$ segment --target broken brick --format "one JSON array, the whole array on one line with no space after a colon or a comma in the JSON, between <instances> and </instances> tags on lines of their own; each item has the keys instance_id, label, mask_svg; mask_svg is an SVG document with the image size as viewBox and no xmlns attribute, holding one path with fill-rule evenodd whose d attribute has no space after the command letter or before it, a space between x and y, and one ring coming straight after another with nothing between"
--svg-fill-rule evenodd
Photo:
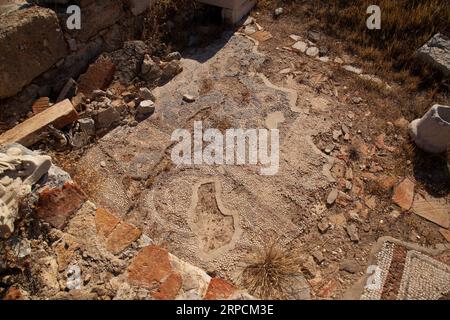
<instances>
[{"instance_id":1,"label":"broken brick","mask_svg":"<svg viewBox=\"0 0 450 320\"><path fill-rule=\"evenodd\" d=\"M160 286L158 290L154 293L152 294L153 298L157 299L158 300L171 300L175 299L182 286L182 278L180 274L176 272L172 272L169 276Z\"/></svg>"},{"instance_id":2,"label":"broken brick","mask_svg":"<svg viewBox=\"0 0 450 320\"><path fill-rule=\"evenodd\" d=\"M107 250L114 254L119 254L124 250L136 240L140 237L141 233L139 229L132 225L124 222L122 222L115 228L108 237L106 241L106 246Z\"/></svg>"},{"instance_id":3,"label":"broken brick","mask_svg":"<svg viewBox=\"0 0 450 320\"><path fill-rule=\"evenodd\" d=\"M90 65L86 73L80 76L79 80L78 93L82 93L88 98L92 97L92 92L99 89L104 90L106 89L113 79L116 68L114 63L108 59L99 59L94 63Z\"/></svg>"},{"instance_id":4,"label":"broken brick","mask_svg":"<svg viewBox=\"0 0 450 320\"><path fill-rule=\"evenodd\" d=\"M128 280L130 284L144 287L150 289L154 288L159 285L174 272L170 263L168 251L160 247L154 245L150 245L142 249L132 260L128 268Z\"/></svg>"},{"instance_id":5,"label":"broken brick","mask_svg":"<svg viewBox=\"0 0 450 320\"><path fill-rule=\"evenodd\" d=\"M87 198L83 191L74 183L66 182L62 188L46 188L40 193L36 211L37 217L47 222L55 228L62 229L66 226L68 219L83 205Z\"/></svg>"},{"instance_id":6,"label":"broken brick","mask_svg":"<svg viewBox=\"0 0 450 320\"><path fill-rule=\"evenodd\" d=\"M392 198L392 201L399 206L404 210L409 210L411 207L413 202L414 194L414 183L406 177L394 190L394 194Z\"/></svg>"},{"instance_id":7,"label":"broken brick","mask_svg":"<svg viewBox=\"0 0 450 320\"><path fill-rule=\"evenodd\" d=\"M182 277L179 273L174 271L171 265L168 251L155 245L151 245L142 249L132 260L128 268L128 281L130 284L140 286L152 290L151 294L154 299L163 300L170 300L175 299L182 286Z\"/></svg>"},{"instance_id":8,"label":"broken brick","mask_svg":"<svg viewBox=\"0 0 450 320\"><path fill-rule=\"evenodd\" d=\"M230 298L237 290L238 289L228 282L222 279L218 278L212 278L208 286L208 288L204 297L204 300L224 300Z\"/></svg>"},{"instance_id":9,"label":"broken brick","mask_svg":"<svg viewBox=\"0 0 450 320\"><path fill-rule=\"evenodd\" d=\"M120 222L119 218L118 218L105 209L99 207L96 211L95 219L97 234L102 237L106 237L109 236L114 229L119 223Z\"/></svg>"}]
</instances>

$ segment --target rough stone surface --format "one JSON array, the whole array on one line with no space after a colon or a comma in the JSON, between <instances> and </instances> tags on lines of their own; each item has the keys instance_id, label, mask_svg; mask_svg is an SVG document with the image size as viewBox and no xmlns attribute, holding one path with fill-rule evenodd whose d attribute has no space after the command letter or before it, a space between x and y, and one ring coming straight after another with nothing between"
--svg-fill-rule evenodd
<instances>
[{"instance_id":1,"label":"rough stone surface","mask_svg":"<svg viewBox=\"0 0 450 320\"><path fill-rule=\"evenodd\" d=\"M153 245L143 248L133 259L128 268L128 281L132 284L152 289L156 282L161 282L169 276L173 272L169 259L169 253L164 249Z\"/></svg>"},{"instance_id":2,"label":"rough stone surface","mask_svg":"<svg viewBox=\"0 0 450 320\"><path fill-rule=\"evenodd\" d=\"M120 219L115 216L105 209L103 208L98 208L96 211L95 219L97 234L101 236L101 237L105 237L109 236L114 229L119 223Z\"/></svg>"},{"instance_id":3,"label":"rough stone surface","mask_svg":"<svg viewBox=\"0 0 450 320\"><path fill-rule=\"evenodd\" d=\"M81 30L68 30L65 24L62 24L66 32L76 39L85 42L99 33L103 30L111 26L120 20L124 12L123 10L121 1L109 0L104 0L102 1L93 1L88 4L82 4L81 16L82 26Z\"/></svg>"},{"instance_id":4,"label":"rough stone surface","mask_svg":"<svg viewBox=\"0 0 450 320\"><path fill-rule=\"evenodd\" d=\"M439 33L431 38L428 42L417 51L419 58L426 62L430 64L439 70L446 76L450 76L450 39Z\"/></svg>"},{"instance_id":5,"label":"rough stone surface","mask_svg":"<svg viewBox=\"0 0 450 320\"><path fill-rule=\"evenodd\" d=\"M127 86L138 76L141 66L142 66L144 57L147 52L147 47L143 41L128 41L124 43L123 48L120 49L111 53L106 53L101 56L101 58L106 58L111 60L116 66L116 73L114 79L118 81Z\"/></svg>"},{"instance_id":6,"label":"rough stone surface","mask_svg":"<svg viewBox=\"0 0 450 320\"><path fill-rule=\"evenodd\" d=\"M352 242L359 242L360 238L359 237L358 227L354 224L350 224L345 227L345 228L349 237Z\"/></svg>"},{"instance_id":7,"label":"rough stone surface","mask_svg":"<svg viewBox=\"0 0 450 320\"><path fill-rule=\"evenodd\" d=\"M160 78L162 74L162 70L160 68L157 63L154 62L152 58L148 55L145 55L141 68L141 73L143 78L148 81L154 81Z\"/></svg>"},{"instance_id":8,"label":"rough stone surface","mask_svg":"<svg viewBox=\"0 0 450 320\"><path fill-rule=\"evenodd\" d=\"M88 168L105 177L93 193L94 200L101 205L110 208L120 216L129 214L139 220L146 216L145 222L154 226L164 234L169 231L172 236L170 251L177 256L203 269L218 269L229 279L238 283L231 271L247 252L246 243L253 243L261 230L271 230L276 226L275 233L296 235L301 232L296 205L301 204L308 208L312 204L310 194L322 194L324 190L332 190L328 158L314 145L312 137L322 132L328 132L332 124L323 117L331 111L325 106L338 102L331 99L324 104L322 112L313 113L306 117L302 113L301 101L308 99L315 108L317 104L317 92L293 81L291 90L273 84L260 74L253 74L248 70L259 70L266 59L261 53L255 53L253 41L243 36L235 35L214 46L201 50L188 59L179 61L184 70L167 84L153 90L157 103L156 114L136 127L119 127L105 136L79 160L78 165ZM217 166L200 165L194 168L187 166L174 167L166 156L171 149L170 136L176 128L191 128L193 118L201 117L212 124L207 127L221 126L221 119L230 119L230 125L242 128L261 128L265 126L267 115L275 111L284 115L285 120L280 126L280 137L285 137L280 152L280 170L277 175L266 177L258 176L256 167L250 169L244 166ZM111 166L102 169L98 164L106 158L103 150L107 150L110 157L121 164L121 169ZM199 98L193 103L188 105L181 103L181 97L186 93L194 94ZM213 80L214 90L200 94L206 77ZM250 92L252 103L241 104L243 90ZM146 181L152 186L141 193L138 181ZM243 183L242 190L235 189L235 178ZM242 191L254 199L250 203L247 197L242 197ZM131 184L124 185L126 178L131 178ZM301 90L303 98L297 99ZM223 205L217 206L222 198ZM164 180L159 172L164 172ZM250 227L256 224L258 228Z\"/></svg>"},{"instance_id":9,"label":"rough stone surface","mask_svg":"<svg viewBox=\"0 0 450 320\"><path fill-rule=\"evenodd\" d=\"M0 98L10 97L16 94L26 85L42 73L46 71L58 61L67 54L68 50L60 28L57 16L52 10L38 7L34 7L15 11L8 15L1 18L0 31Z\"/></svg>"},{"instance_id":10,"label":"rough stone surface","mask_svg":"<svg viewBox=\"0 0 450 320\"><path fill-rule=\"evenodd\" d=\"M327 198L327 204L330 205L334 204L334 203L336 200L338 196L338 191L337 189L333 189L329 194Z\"/></svg>"},{"instance_id":11,"label":"rough stone surface","mask_svg":"<svg viewBox=\"0 0 450 320\"><path fill-rule=\"evenodd\" d=\"M160 286L158 290L154 293L152 295L155 299L160 300L171 300L175 299L182 286L182 279L181 275L175 272L172 272L168 277Z\"/></svg>"},{"instance_id":12,"label":"rough stone surface","mask_svg":"<svg viewBox=\"0 0 450 320\"><path fill-rule=\"evenodd\" d=\"M306 50L306 53L308 56L315 57L319 55L319 49L316 47L311 47Z\"/></svg>"},{"instance_id":13,"label":"rough stone surface","mask_svg":"<svg viewBox=\"0 0 450 320\"><path fill-rule=\"evenodd\" d=\"M108 128L112 126L113 124L118 122L121 118L120 114L115 107L110 107L99 111L96 117L96 119L95 124L97 128Z\"/></svg>"},{"instance_id":14,"label":"rough stone surface","mask_svg":"<svg viewBox=\"0 0 450 320\"><path fill-rule=\"evenodd\" d=\"M166 250L154 245L143 248L133 259L128 268L128 281L132 284L156 291L151 294L155 299L171 299L175 298L181 288L182 282L181 276L176 272L172 268L167 250Z\"/></svg>"}]
</instances>

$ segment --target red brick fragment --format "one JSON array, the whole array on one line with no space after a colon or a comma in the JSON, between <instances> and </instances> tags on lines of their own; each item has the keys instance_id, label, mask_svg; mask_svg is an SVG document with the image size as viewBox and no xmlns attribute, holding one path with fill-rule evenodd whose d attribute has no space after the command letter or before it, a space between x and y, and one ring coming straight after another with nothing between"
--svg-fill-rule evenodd
<instances>
[{"instance_id":1,"label":"red brick fragment","mask_svg":"<svg viewBox=\"0 0 450 320\"><path fill-rule=\"evenodd\" d=\"M66 182L62 188L47 188L42 191L40 195L36 210L36 213L39 218L47 222L55 228L62 229L67 225L68 220L84 203L88 198L76 183Z\"/></svg>"},{"instance_id":2,"label":"red brick fragment","mask_svg":"<svg viewBox=\"0 0 450 320\"><path fill-rule=\"evenodd\" d=\"M222 279L218 278L213 278L210 282L206 293L204 297L204 300L224 300L230 298L237 290L238 289L228 282Z\"/></svg>"},{"instance_id":3,"label":"red brick fragment","mask_svg":"<svg viewBox=\"0 0 450 320\"><path fill-rule=\"evenodd\" d=\"M180 274L176 272L172 272L169 276L160 286L158 290L154 293L152 294L153 298L157 299L158 300L171 300L175 299L178 293L182 286L182 278Z\"/></svg>"},{"instance_id":4,"label":"red brick fragment","mask_svg":"<svg viewBox=\"0 0 450 320\"><path fill-rule=\"evenodd\" d=\"M128 281L130 284L146 288L152 290L152 297L159 300L168 300L175 299L182 286L182 277L178 272L174 271L171 265L168 251L155 245L144 247L133 259L128 268Z\"/></svg>"},{"instance_id":5,"label":"red brick fragment","mask_svg":"<svg viewBox=\"0 0 450 320\"><path fill-rule=\"evenodd\" d=\"M399 206L404 210L409 210L411 207L413 202L414 196L414 186L415 188L414 182L407 178L405 178L394 190L394 194L392 198L392 201Z\"/></svg>"},{"instance_id":6,"label":"red brick fragment","mask_svg":"<svg viewBox=\"0 0 450 320\"><path fill-rule=\"evenodd\" d=\"M79 80L78 93L84 94L87 98L91 97L93 91L98 89L105 90L109 85L113 79L116 68L114 63L108 59L99 59L94 63L90 65L86 73L80 76Z\"/></svg>"},{"instance_id":7,"label":"red brick fragment","mask_svg":"<svg viewBox=\"0 0 450 320\"><path fill-rule=\"evenodd\" d=\"M153 245L143 248L133 259L128 268L128 280L131 284L148 288L149 290L159 286L164 280L169 278L173 271L167 250L157 246Z\"/></svg>"}]
</instances>

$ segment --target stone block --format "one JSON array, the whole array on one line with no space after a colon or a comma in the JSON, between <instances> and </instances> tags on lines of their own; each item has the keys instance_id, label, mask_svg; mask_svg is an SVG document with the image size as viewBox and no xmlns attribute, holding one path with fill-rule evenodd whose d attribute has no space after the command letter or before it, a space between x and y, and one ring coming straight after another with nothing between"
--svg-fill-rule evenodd
<instances>
[{"instance_id":1,"label":"stone block","mask_svg":"<svg viewBox=\"0 0 450 320\"><path fill-rule=\"evenodd\" d=\"M23 87L31 83L33 79L49 69L68 53L68 49L66 44L56 15L52 10L38 7L32 7L21 10L17 10L7 15L2 16L0 26L0 98L4 98L12 96L21 91Z\"/></svg>"}]
</instances>

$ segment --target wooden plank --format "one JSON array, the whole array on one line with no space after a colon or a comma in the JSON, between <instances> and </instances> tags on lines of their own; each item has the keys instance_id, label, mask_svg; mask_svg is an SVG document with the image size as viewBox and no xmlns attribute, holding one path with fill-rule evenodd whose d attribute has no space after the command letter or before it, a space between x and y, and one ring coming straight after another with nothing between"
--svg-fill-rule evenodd
<instances>
[{"instance_id":1,"label":"wooden plank","mask_svg":"<svg viewBox=\"0 0 450 320\"><path fill-rule=\"evenodd\" d=\"M69 100L67 99L62 101L19 124L1 135L0 136L0 144L8 144L17 142L25 146L29 146L39 141L40 139L39 135L49 124L53 125L57 128L61 128L77 120L78 119L78 115L75 109Z\"/></svg>"}]
</instances>

